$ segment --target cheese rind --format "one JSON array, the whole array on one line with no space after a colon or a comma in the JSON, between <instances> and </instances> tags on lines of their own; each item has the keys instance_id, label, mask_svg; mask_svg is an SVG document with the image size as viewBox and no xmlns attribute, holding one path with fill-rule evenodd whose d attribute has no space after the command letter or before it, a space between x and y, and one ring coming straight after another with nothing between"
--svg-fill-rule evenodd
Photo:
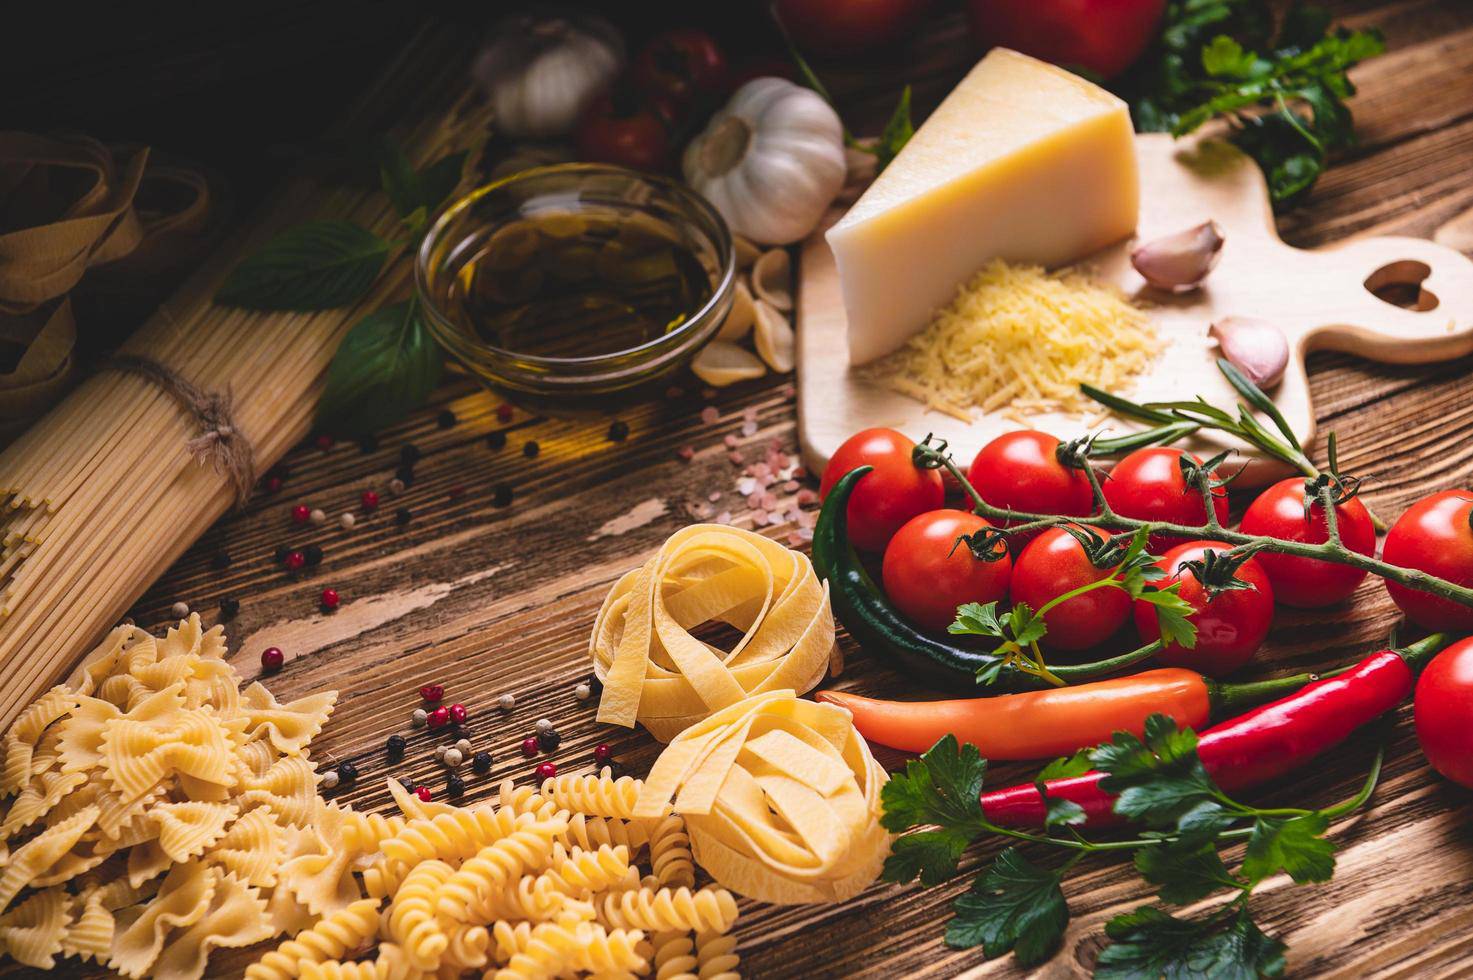
<instances>
[{"instance_id":1,"label":"cheese rind","mask_svg":"<svg viewBox=\"0 0 1473 980\"><path fill-rule=\"evenodd\" d=\"M863 364L893 351L926 324L933 312L951 300L958 286L993 258L1054 267L1070 263L1130 234L1135 229L1139 200L1138 175L1128 108L1119 98L1066 71L1005 48L992 50L948 96L868 190L826 236L836 258L847 315L850 363Z\"/></svg>"}]
</instances>

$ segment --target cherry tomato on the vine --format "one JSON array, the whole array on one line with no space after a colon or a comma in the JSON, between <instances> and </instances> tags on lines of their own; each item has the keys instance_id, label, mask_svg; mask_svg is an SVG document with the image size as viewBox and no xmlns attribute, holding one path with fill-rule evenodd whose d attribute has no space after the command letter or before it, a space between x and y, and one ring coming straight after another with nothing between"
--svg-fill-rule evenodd
<instances>
[{"instance_id":1,"label":"cherry tomato on the vine","mask_svg":"<svg viewBox=\"0 0 1473 980\"><path fill-rule=\"evenodd\" d=\"M666 100L681 110L703 100L721 94L726 85L729 68L726 56L714 38L705 31L694 28L675 28L656 35L645 44L632 63L631 74L636 85L646 94Z\"/></svg>"},{"instance_id":2,"label":"cherry tomato on the vine","mask_svg":"<svg viewBox=\"0 0 1473 980\"><path fill-rule=\"evenodd\" d=\"M1473 586L1473 490L1449 490L1432 495L1416 503L1401 516L1387 534L1381 555L1390 564L1419 570L1462 586ZM1473 609L1444 598L1387 580L1385 584L1389 594L1412 622L1429 630L1473 631Z\"/></svg>"},{"instance_id":3,"label":"cherry tomato on the vine","mask_svg":"<svg viewBox=\"0 0 1473 980\"><path fill-rule=\"evenodd\" d=\"M1113 568L1098 568L1093 564L1080 541L1061 527L1050 527L1025 546L1014 563L1009 594L1014 603L1025 602L1036 612L1054 598L1112 574ZM1047 633L1042 642L1050 648L1070 651L1087 649L1107 639L1117 631L1130 613L1132 601L1125 590L1111 586L1103 586L1064 601L1044 615ZM1098 528L1091 528L1103 538L1110 534Z\"/></svg>"},{"instance_id":4,"label":"cherry tomato on the vine","mask_svg":"<svg viewBox=\"0 0 1473 980\"><path fill-rule=\"evenodd\" d=\"M1416 733L1424 754L1433 768L1447 778L1466 787L1473 788L1473 726L1468 722L1473 716L1473 638L1465 638L1452 644L1436 655L1423 671L1416 684L1414 698L1414 717Z\"/></svg>"},{"instance_id":5,"label":"cherry tomato on the vine","mask_svg":"<svg viewBox=\"0 0 1473 980\"><path fill-rule=\"evenodd\" d=\"M913 517L892 537L884 553L882 574L885 592L896 608L921 628L942 633L954 621L957 607L968 602L986 603L1005 599L1013 566L1004 544L995 545L993 560L977 559L965 542L958 544L958 537L974 534L990 526L988 521L970 512L943 508Z\"/></svg>"},{"instance_id":6,"label":"cherry tomato on the vine","mask_svg":"<svg viewBox=\"0 0 1473 980\"><path fill-rule=\"evenodd\" d=\"M609 163L644 171L665 171L671 168L671 149L665 116L658 106L639 98L621 85L612 90L595 97L581 114L574 133L574 138L580 158L586 161Z\"/></svg>"},{"instance_id":7,"label":"cherry tomato on the vine","mask_svg":"<svg viewBox=\"0 0 1473 980\"><path fill-rule=\"evenodd\" d=\"M823 57L851 57L889 45L897 44L919 24L932 5L931 0L776 0L774 11L783 27L802 51Z\"/></svg>"},{"instance_id":8,"label":"cherry tomato on the vine","mask_svg":"<svg viewBox=\"0 0 1473 980\"><path fill-rule=\"evenodd\" d=\"M865 475L854 488L847 509L849 540L860 550L881 551L900 527L917 515L940 508L944 500L943 483L938 470L915 467L912 457L915 443L894 429L875 428L860 431L845 441L836 451L826 467L820 485L820 497L824 498L841 477L862 464L873 466L873 471Z\"/></svg>"},{"instance_id":9,"label":"cherry tomato on the vine","mask_svg":"<svg viewBox=\"0 0 1473 980\"><path fill-rule=\"evenodd\" d=\"M1194 455L1172 448L1153 446L1133 451L1117 462L1102 485L1105 499L1116 513L1126 517L1194 526L1204 525L1207 517L1200 490L1186 477L1187 467L1201 467L1203 461ZM1226 488L1215 487L1212 491L1213 507L1217 521L1225 524L1228 518L1229 504ZM1149 546L1152 552L1158 554L1185 541L1179 536L1151 535ZM1217 473L1210 470L1209 475L1215 483Z\"/></svg>"},{"instance_id":10,"label":"cherry tomato on the vine","mask_svg":"<svg viewBox=\"0 0 1473 980\"><path fill-rule=\"evenodd\" d=\"M1082 470L1067 466L1059 459L1060 439L1033 429L1003 434L985 445L978 453L967 473L967 478L985 502L995 507L1012 509L1020 512L1079 517L1089 516L1093 508L1093 496L1088 478Z\"/></svg>"},{"instance_id":11,"label":"cherry tomato on the vine","mask_svg":"<svg viewBox=\"0 0 1473 980\"><path fill-rule=\"evenodd\" d=\"M1207 589L1189 563L1200 563L1209 549L1222 556L1232 548L1230 544L1212 541L1191 541L1170 549L1156 564L1167 574L1153 583L1161 589L1178 582L1178 594L1197 610L1187 618L1197 629L1195 646L1189 649L1174 643L1167 644L1156 658L1163 665L1186 668L1216 677L1227 675L1247 663L1266 638L1272 622L1274 595L1269 579L1256 558L1249 558L1234 569L1231 577L1249 587ZM1134 610L1134 620L1142 640L1150 642L1161 637L1155 605L1137 599Z\"/></svg>"},{"instance_id":12,"label":"cherry tomato on the vine","mask_svg":"<svg viewBox=\"0 0 1473 980\"><path fill-rule=\"evenodd\" d=\"M1316 608L1334 604L1349 596L1366 576L1365 571L1349 566L1306 557L1260 552L1256 557L1268 575L1277 600L1287 605L1304 608ZM1329 539L1324 509L1317 501L1306 514L1306 479L1294 476L1273 485L1252 502L1239 527L1246 534L1314 544L1323 543ZM1372 556L1375 548L1375 529L1369 513L1359 499L1353 498L1336 504L1335 511L1342 544L1350 550Z\"/></svg>"}]
</instances>

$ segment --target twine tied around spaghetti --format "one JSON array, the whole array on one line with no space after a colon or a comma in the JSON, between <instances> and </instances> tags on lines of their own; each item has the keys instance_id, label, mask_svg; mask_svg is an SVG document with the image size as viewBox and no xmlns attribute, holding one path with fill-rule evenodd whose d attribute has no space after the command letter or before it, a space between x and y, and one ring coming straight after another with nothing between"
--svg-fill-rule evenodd
<instances>
[{"instance_id":1,"label":"twine tied around spaghetti","mask_svg":"<svg viewBox=\"0 0 1473 980\"><path fill-rule=\"evenodd\" d=\"M228 476L234 489L237 506L243 506L255 482L255 464L253 447L233 420L233 395L228 387L222 392L211 392L199 387L172 369L153 359L136 355L117 354L103 362L102 367L141 377L153 383L174 398L194 420L200 432L185 445L198 462L211 462L217 471Z\"/></svg>"}]
</instances>

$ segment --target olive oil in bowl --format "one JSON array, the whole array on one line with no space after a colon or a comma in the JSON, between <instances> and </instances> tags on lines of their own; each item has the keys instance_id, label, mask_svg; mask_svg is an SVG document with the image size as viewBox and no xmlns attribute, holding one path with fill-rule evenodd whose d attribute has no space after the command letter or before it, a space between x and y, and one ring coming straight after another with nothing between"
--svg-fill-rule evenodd
<instances>
[{"instance_id":1,"label":"olive oil in bowl","mask_svg":"<svg viewBox=\"0 0 1473 980\"><path fill-rule=\"evenodd\" d=\"M466 368L490 386L539 411L577 415L612 409L623 401L645 396L650 385L684 364L715 335L732 304L734 258L730 235L719 215L703 198L674 181L613 167L571 164L528 170L475 191L448 209L426 236L416 263L416 283L430 333Z\"/></svg>"},{"instance_id":2,"label":"olive oil in bowl","mask_svg":"<svg viewBox=\"0 0 1473 980\"><path fill-rule=\"evenodd\" d=\"M553 211L534 214L500 227L459 270L448 296L451 315L491 346L532 356L566 358L614 354L645 345L681 326L712 297L711 275L695 254L664 225L614 213Z\"/></svg>"}]
</instances>

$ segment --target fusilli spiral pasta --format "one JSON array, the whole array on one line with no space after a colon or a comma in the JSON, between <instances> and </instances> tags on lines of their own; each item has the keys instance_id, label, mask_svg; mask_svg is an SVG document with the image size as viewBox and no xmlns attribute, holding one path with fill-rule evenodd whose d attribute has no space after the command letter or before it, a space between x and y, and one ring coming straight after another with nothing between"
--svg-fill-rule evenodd
<instances>
[{"instance_id":1,"label":"fusilli spiral pasta","mask_svg":"<svg viewBox=\"0 0 1473 980\"><path fill-rule=\"evenodd\" d=\"M725 889L710 887L695 892L683 887L676 889L662 888L656 891L643 888L603 896L596 906L599 921L616 928L662 931L681 930L723 934L735 923L738 913L734 897Z\"/></svg>"},{"instance_id":2,"label":"fusilli spiral pasta","mask_svg":"<svg viewBox=\"0 0 1473 980\"><path fill-rule=\"evenodd\" d=\"M676 814L670 814L654 823L649 831L650 841L650 862L655 876L661 885L672 887L695 887L694 863L690 848L690 841L683 818Z\"/></svg>"},{"instance_id":3,"label":"fusilli spiral pasta","mask_svg":"<svg viewBox=\"0 0 1473 980\"><path fill-rule=\"evenodd\" d=\"M614 779L610 768L605 767L599 774L585 773L561 775L545 780L541 788L541 794L552 801L560 808L587 815L628 820L634 816L634 809L642 788L641 780L626 776Z\"/></svg>"},{"instance_id":4,"label":"fusilli spiral pasta","mask_svg":"<svg viewBox=\"0 0 1473 980\"><path fill-rule=\"evenodd\" d=\"M380 903L379 899L362 899L328 916L252 964L245 971L245 980L290 980L301 973L303 964L309 962L319 963L339 959L375 936L379 922L378 911Z\"/></svg>"},{"instance_id":5,"label":"fusilli spiral pasta","mask_svg":"<svg viewBox=\"0 0 1473 980\"><path fill-rule=\"evenodd\" d=\"M454 872L450 865L437 859L430 859L420 863L410 870L394 895L385 920L386 929L389 935L404 951L412 965L423 971L432 971L438 968L442 956L448 944L448 939L436 920L435 907L438 891Z\"/></svg>"},{"instance_id":6,"label":"fusilli spiral pasta","mask_svg":"<svg viewBox=\"0 0 1473 980\"><path fill-rule=\"evenodd\" d=\"M697 933L696 946L698 965L698 975L701 980L741 980L737 971L739 958L736 952L736 938L729 935Z\"/></svg>"},{"instance_id":7,"label":"fusilli spiral pasta","mask_svg":"<svg viewBox=\"0 0 1473 980\"><path fill-rule=\"evenodd\" d=\"M439 915L452 921L466 922L474 915L486 916L484 912L478 912L493 893L500 891L512 880L527 872L540 870L550 859L550 845L553 837L567 828L563 820L524 823L510 835L483 848L473 857L468 859L440 889L437 906Z\"/></svg>"}]
</instances>

